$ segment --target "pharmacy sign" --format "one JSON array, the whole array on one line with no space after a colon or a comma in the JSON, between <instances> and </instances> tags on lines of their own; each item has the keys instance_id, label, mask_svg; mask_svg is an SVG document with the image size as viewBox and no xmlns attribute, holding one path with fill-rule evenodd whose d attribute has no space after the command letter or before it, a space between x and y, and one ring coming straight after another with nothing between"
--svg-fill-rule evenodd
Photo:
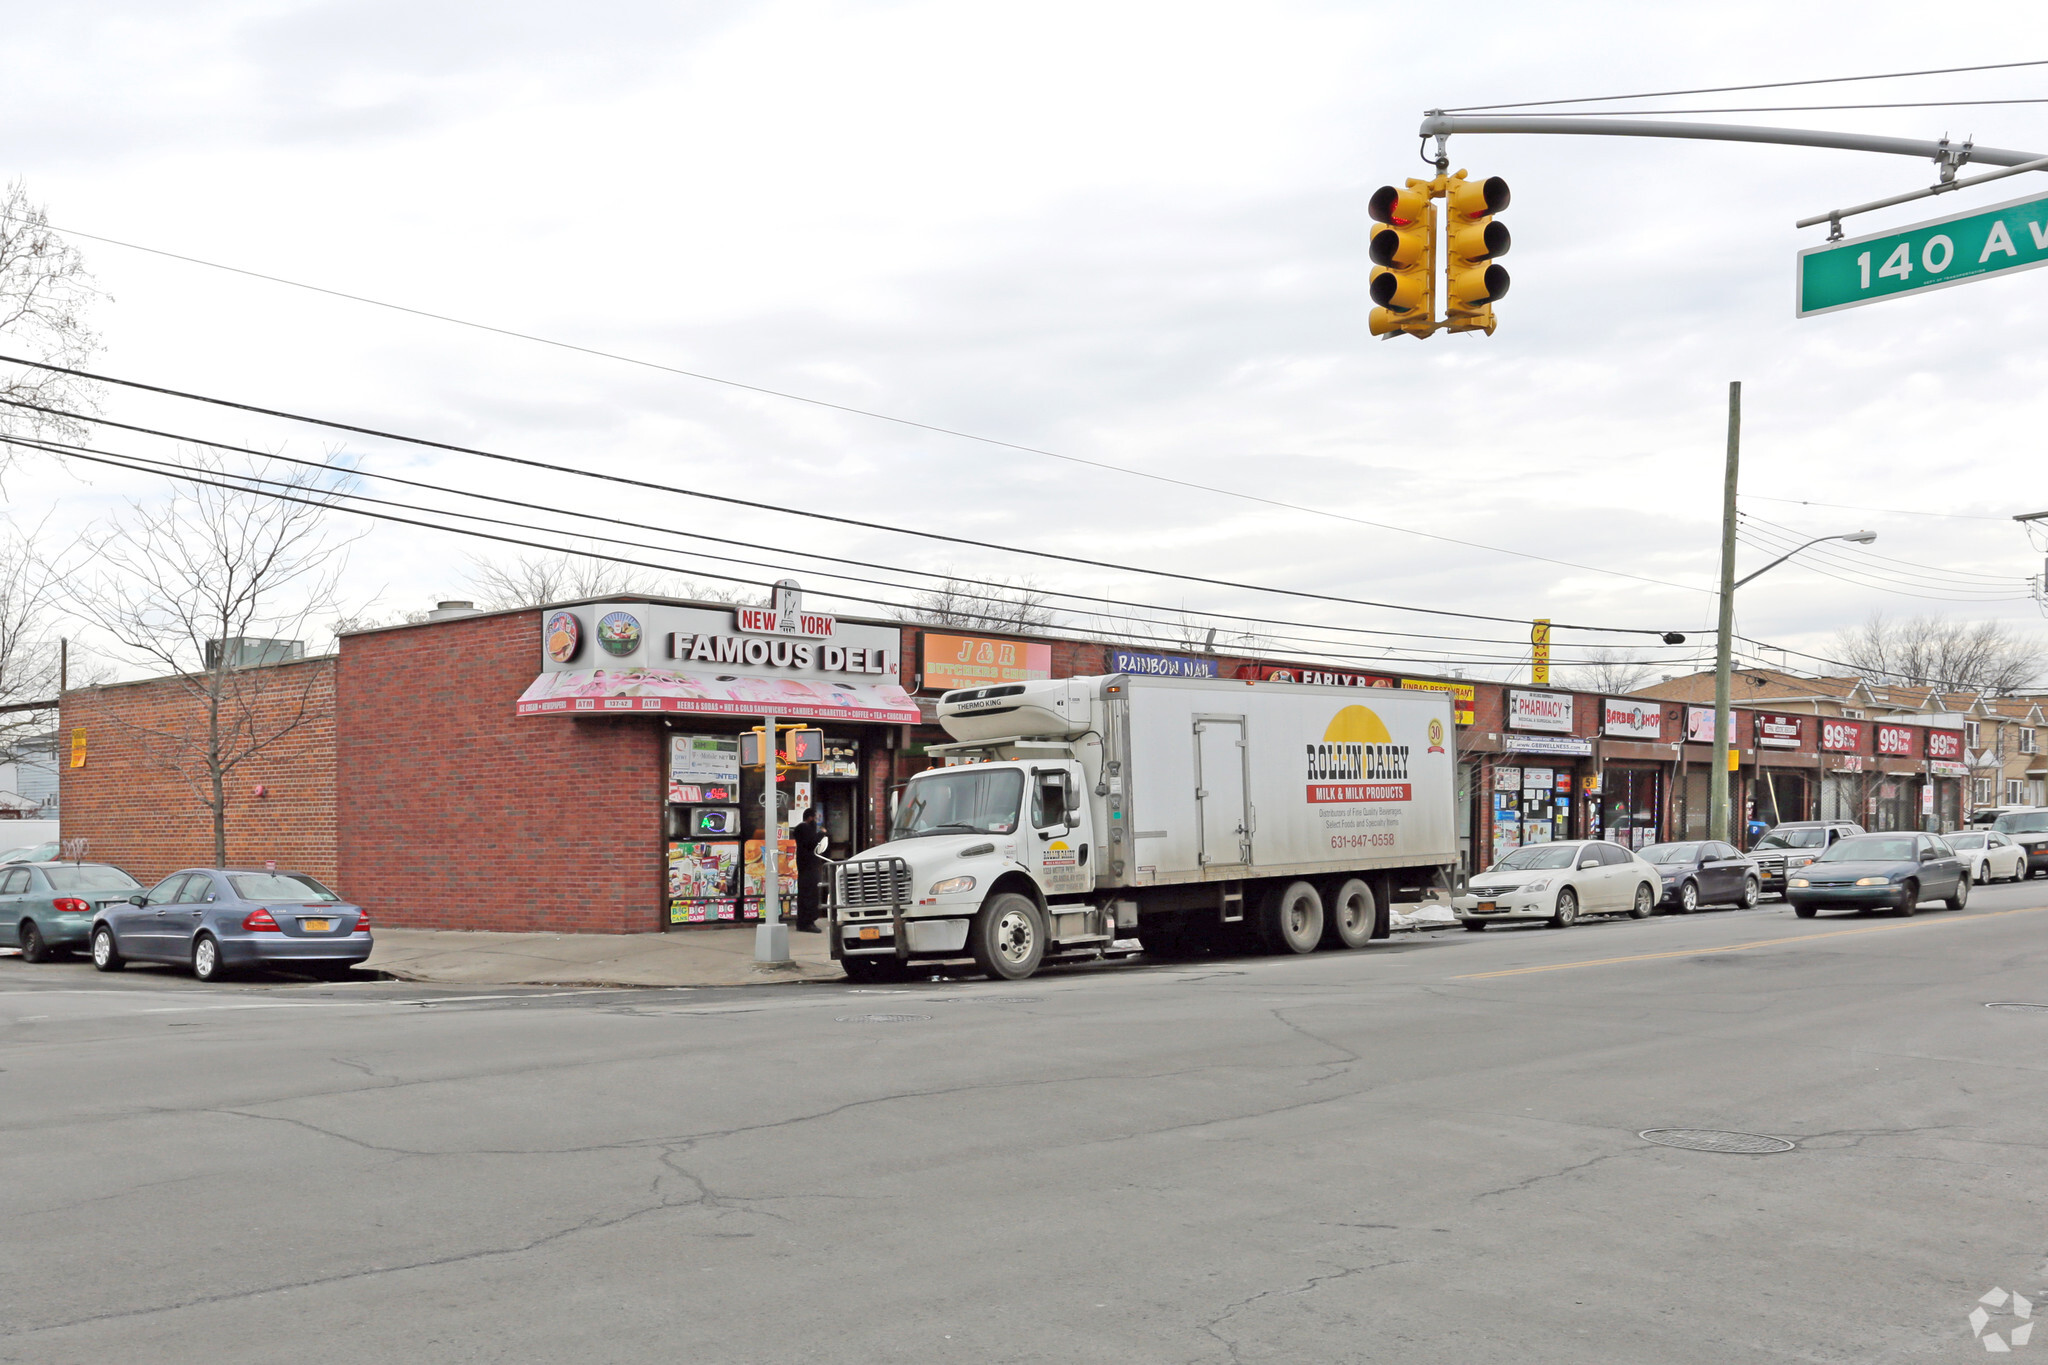
<instances>
[{"instance_id":1,"label":"pharmacy sign","mask_svg":"<svg viewBox=\"0 0 2048 1365\"><path fill-rule=\"evenodd\" d=\"M1802 318L2048 264L2048 194L1932 220L1900 230L1828 243L1801 251L1798 258L1796 312Z\"/></svg>"}]
</instances>

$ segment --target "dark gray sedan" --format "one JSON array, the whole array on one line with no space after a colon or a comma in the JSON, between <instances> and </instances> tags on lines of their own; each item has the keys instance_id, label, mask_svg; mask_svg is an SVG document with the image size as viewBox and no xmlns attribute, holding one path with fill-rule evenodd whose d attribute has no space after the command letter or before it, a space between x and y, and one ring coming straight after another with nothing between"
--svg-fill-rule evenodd
<instances>
[{"instance_id":1,"label":"dark gray sedan","mask_svg":"<svg viewBox=\"0 0 2048 1365\"><path fill-rule=\"evenodd\" d=\"M148 892L103 908L94 918L90 940L94 965L101 971L117 971L127 962L156 962L189 967L201 981L217 980L236 968L266 966L339 978L368 957L373 947L368 914L305 874L266 869L204 868L175 871Z\"/></svg>"},{"instance_id":2,"label":"dark gray sedan","mask_svg":"<svg viewBox=\"0 0 2048 1365\"><path fill-rule=\"evenodd\" d=\"M1682 913L1691 913L1702 905L1718 903L1753 908L1761 895L1761 881L1755 861L1722 841L1704 840L1651 845L1638 850L1641 857L1657 866L1663 885L1660 903Z\"/></svg>"},{"instance_id":3,"label":"dark gray sedan","mask_svg":"<svg viewBox=\"0 0 2048 1365\"><path fill-rule=\"evenodd\" d=\"M1848 836L1831 845L1817 860L1789 874L1786 894L1798 917L1811 918L1822 908L1864 910L1888 908L1898 915L1913 915L1922 901L1940 898L1948 909L1960 910L1966 905L1971 885L1965 863L1945 841L1931 834L1905 832Z\"/></svg>"}]
</instances>

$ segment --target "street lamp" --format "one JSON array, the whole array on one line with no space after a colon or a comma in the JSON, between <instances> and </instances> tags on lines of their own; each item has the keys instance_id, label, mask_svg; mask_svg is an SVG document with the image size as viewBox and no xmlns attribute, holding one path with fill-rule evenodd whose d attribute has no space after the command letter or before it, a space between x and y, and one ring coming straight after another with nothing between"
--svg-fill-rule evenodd
<instances>
[{"instance_id":1,"label":"street lamp","mask_svg":"<svg viewBox=\"0 0 2048 1365\"><path fill-rule=\"evenodd\" d=\"M1733 551L1732 534L1724 536L1717 647L1715 701L1715 734L1709 796L1709 837L1721 841L1729 840L1729 756L1731 744L1731 650L1733 591L1816 544L1837 540L1866 545L1876 540L1876 533L1865 529L1853 532L1817 537L1798 546L1739 580L1733 578Z\"/></svg>"}]
</instances>

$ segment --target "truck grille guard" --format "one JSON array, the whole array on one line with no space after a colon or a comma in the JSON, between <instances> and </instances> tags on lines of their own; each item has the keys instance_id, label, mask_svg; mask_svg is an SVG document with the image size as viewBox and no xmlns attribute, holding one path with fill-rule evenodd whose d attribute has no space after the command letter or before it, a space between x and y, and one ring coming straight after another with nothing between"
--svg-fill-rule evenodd
<instances>
[{"instance_id":1,"label":"truck grille guard","mask_svg":"<svg viewBox=\"0 0 2048 1365\"><path fill-rule=\"evenodd\" d=\"M880 920L874 911L885 911L892 926L894 956L905 960L909 950L904 915L912 900L912 880L908 862L901 857L851 858L833 865L828 884L829 953L834 960L842 956L843 943L840 928L848 910L872 912L857 917L862 920Z\"/></svg>"}]
</instances>

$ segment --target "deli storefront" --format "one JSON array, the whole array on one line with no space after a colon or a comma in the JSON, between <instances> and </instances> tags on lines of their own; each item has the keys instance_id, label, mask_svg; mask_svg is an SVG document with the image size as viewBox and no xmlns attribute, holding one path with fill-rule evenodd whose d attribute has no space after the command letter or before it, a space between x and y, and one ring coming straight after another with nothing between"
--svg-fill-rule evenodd
<instances>
[{"instance_id":1,"label":"deli storefront","mask_svg":"<svg viewBox=\"0 0 2048 1365\"><path fill-rule=\"evenodd\" d=\"M546 612L538 671L515 704L522 722L537 725L610 721L660 732L660 800L649 803L648 819L659 824L663 866L663 922L673 928L758 921L763 914L767 808L764 770L740 764L740 735L773 715L781 732L797 725L822 732L819 762L779 769L776 837L783 915L793 914L797 871L790 829L813 806L827 840L822 855L841 859L871 843L901 727L916 725L920 712L902 687L899 628L804 611L794 589L783 589L772 607L715 608L648 601L617 601L567 605Z\"/></svg>"}]
</instances>

